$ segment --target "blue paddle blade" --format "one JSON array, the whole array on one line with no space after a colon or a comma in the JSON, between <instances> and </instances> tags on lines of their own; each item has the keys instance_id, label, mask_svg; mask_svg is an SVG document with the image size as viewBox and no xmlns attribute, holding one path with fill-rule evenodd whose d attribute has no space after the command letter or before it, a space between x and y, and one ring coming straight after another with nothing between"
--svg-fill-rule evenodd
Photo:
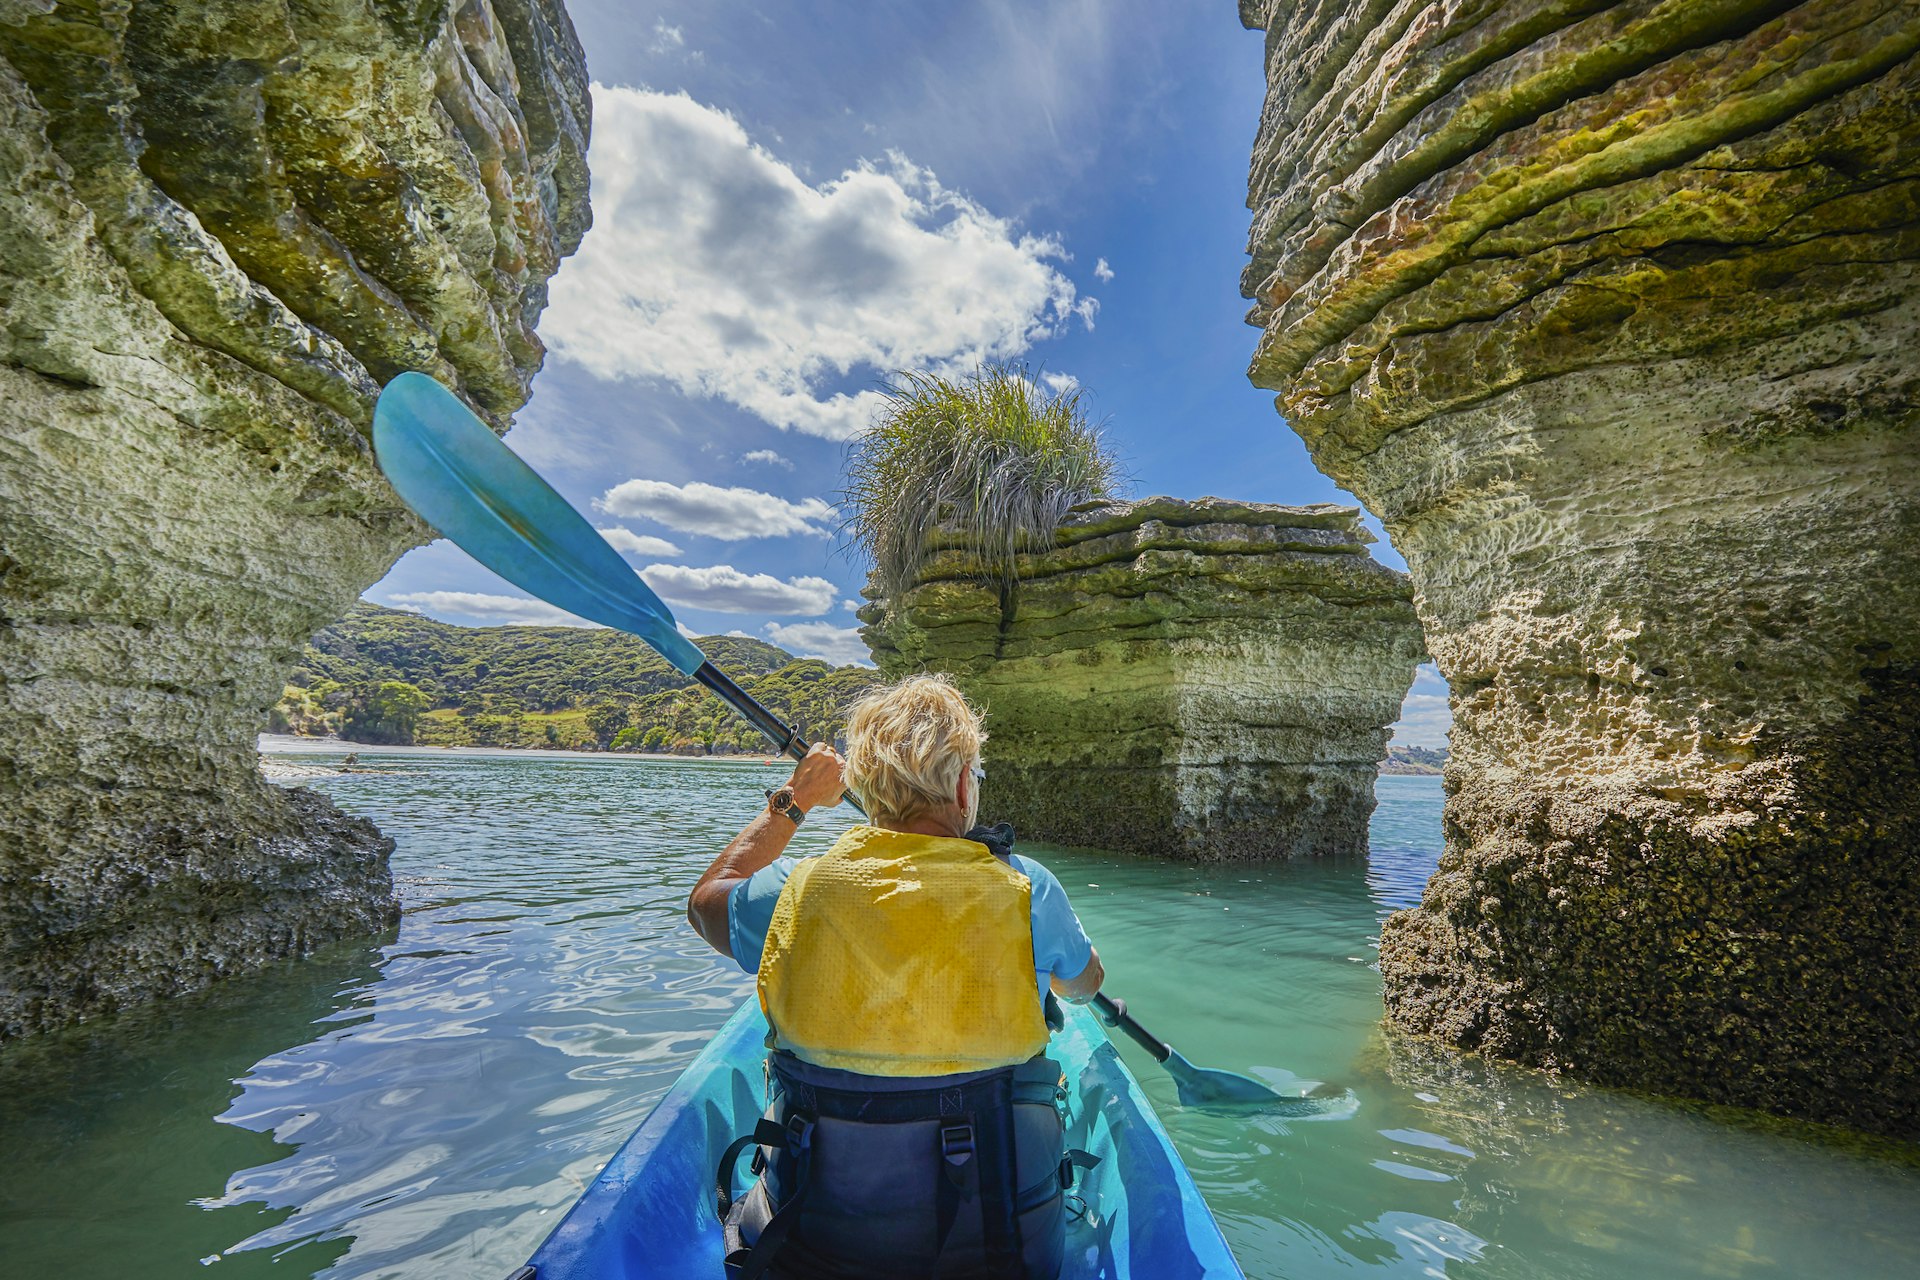
<instances>
[{"instance_id":1,"label":"blue paddle blade","mask_svg":"<svg viewBox=\"0 0 1920 1280\"><path fill-rule=\"evenodd\" d=\"M672 613L639 576L571 505L515 454L454 394L426 375L406 371L389 382L378 398L372 437L378 462L397 493L418 516L500 577L577 616L640 636L683 674L692 675L706 660L701 650L678 631Z\"/></svg>"}]
</instances>

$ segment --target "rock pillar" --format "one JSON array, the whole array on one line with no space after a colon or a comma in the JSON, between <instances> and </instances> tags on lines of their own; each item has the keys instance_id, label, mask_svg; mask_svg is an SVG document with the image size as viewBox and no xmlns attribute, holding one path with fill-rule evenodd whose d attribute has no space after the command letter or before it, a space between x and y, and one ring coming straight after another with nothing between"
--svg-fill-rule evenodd
<instances>
[{"instance_id":1,"label":"rock pillar","mask_svg":"<svg viewBox=\"0 0 1920 1280\"><path fill-rule=\"evenodd\" d=\"M384 837L314 794L267 787L255 771L254 737L304 642L424 536L373 467L367 435L378 385L403 368L443 378L503 428L543 354L533 331L550 274L586 228L586 80L582 56L558 0L467 0L463 3L0 0L0 840L0 1037L168 993L397 919Z\"/></svg>"},{"instance_id":2,"label":"rock pillar","mask_svg":"<svg viewBox=\"0 0 1920 1280\"><path fill-rule=\"evenodd\" d=\"M946 671L985 711L989 734L982 819L1011 821L1024 837L1194 861L1364 854L1379 761L1423 650L1405 576L1372 560L1356 508L1151 499L1079 507L1058 530L1055 549L1019 556L1017 581L1005 590L983 580L958 550L937 550L901 599L870 602L860 613L877 665L891 678L916 670Z\"/></svg>"},{"instance_id":3,"label":"rock pillar","mask_svg":"<svg viewBox=\"0 0 1920 1280\"><path fill-rule=\"evenodd\" d=\"M1246 0L1243 19L1266 32L1269 90L1252 166L1251 321L1263 330L1252 370L1324 469L1382 517L1413 573L1429 648L1455 692L1445 858L1420 907L1391 919L1381 942L1388 1016L1396 1026L1598 1080L1920 1136L1920 233L1920 24L1910 1L1436 4Z\"/></svg>"}]
</instances>

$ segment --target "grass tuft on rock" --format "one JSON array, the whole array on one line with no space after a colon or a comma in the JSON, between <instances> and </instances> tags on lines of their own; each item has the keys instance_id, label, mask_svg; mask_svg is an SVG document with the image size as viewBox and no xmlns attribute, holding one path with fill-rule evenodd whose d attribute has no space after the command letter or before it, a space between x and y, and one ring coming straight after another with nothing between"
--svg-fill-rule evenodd
<instances>
[{"instance_id":1,"label":"grass tuft on rock","mask_svg":"<svg viewBox=\"0 0 1920 1280\"><path fill-rule=\"evenodd\" d=\"M1048 391L1021 367L989 364L954 379L927 372L900 372L881 389L886 401L870 430L850 447L845 528L876 569L880 589L891 598L910 588L929 551L929 537L942 525L979 562L983 579L1007 585L1014 579L1016 553L1051 548L1057 526L1075 504L1112 496L1120 477L1118 463L1086 415L1078 385Z\"/></svg>"}]
</instances>

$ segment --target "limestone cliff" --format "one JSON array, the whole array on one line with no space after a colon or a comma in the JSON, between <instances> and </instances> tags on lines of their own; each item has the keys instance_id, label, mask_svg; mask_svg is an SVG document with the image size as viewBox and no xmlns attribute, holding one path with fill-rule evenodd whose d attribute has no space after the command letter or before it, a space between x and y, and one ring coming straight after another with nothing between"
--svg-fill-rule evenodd
<instances>
[{"instance_id":1,"label":"limestone cliff","mask_svg":"<svg viewBox=\"0 0 1920 1280\"><path fill-rule=\"evenodd\" d=\"M1412 570L1430 649L1455 692L1445 858L1420 907L1389 921L1381 950L1389 1018L1400 1027L1588 1077L1920 1136L1920 378L1920 26L1911 0L1425 3L1246 0L1242 18L1266 31L1269 92L1252 166L1251 320L1263 330L1252 369L1323 468L1382 517Z\"/></svg>"},{"instance_id":2,"label":"limestone cliff","mask_svg":"<svg viewBox=\"0 0 1920 1280\"><path fill-rule=\"evenodd\" d=\"M478 0L402 5L373 0L136 0L136 4L0 0L0 476L0 1036L171 992L397 918L384 838L315 794L266 787L255 771L253 737L305 641L425 535L379 478L366 441L375 391L395 371L420 368L448 381L503 427L542 357L533 329L549 277L586 228L586 79L580 51L558 0Z\"/></svg>"},{"instance_id":3,"label":"limestone cliff","mask_svg":"<svg viewBox=\"0 0 1920 1280\"><path fill-rule=\"evenodd\" d=\"M1363 853L1377 767L1422 651L1405 576L1372 560L1356 509L1324 505L1303 507L1161 498L1084 504L1058 528L1054 549L1021 555L1011 589L984 582L968 556L937 541L914 586L897 600L875 600L862 609L863 633L883 673L948 672L985 710L990 739L980 813L986 821L1011 821L1024 837L1188 859L1243 859Z\"/></svg>"}]
</instances>

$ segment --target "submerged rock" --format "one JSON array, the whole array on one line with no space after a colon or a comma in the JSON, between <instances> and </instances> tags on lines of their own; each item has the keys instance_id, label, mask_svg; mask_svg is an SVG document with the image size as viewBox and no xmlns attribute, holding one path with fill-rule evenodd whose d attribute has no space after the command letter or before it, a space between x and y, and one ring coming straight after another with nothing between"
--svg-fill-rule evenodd
<instances>
[{"instance_id":1,"label":"submerged rock","mask_svg":"<svg viewBox=\"0 0 1920 1280\"><path fill-rule=\"evenodd\" d=\"M254 737L304 642L425 535L376 473L367 438L377 386L401 369L423 369L457 387L499 427L520 404L543 352L533 332L550 274L586 228L586 80L582 56L558 0L477 0L448 4L149 2L116 5L0 0L0 467L0 1036L169 993L398 919L383 836L314 794L268 787L255 770Z\"/></svg>"},{"instance_id":2,"label":"submerged rock","mask_svg":"<svg viewBox=\"0 0 1920 1280\"><path fill-rule=\"evenodd\" d=\"M945 671L984 708L991 738L980 812L993 821L1011 821L1023 837L1199 860L1362 854L1378 768L1422 649L1406 576L1373 561L1357 509L1326 505L1300 507L1157 497L1082 505L1058 528L1054 549L1018 556L1016 584L1005 590L982 578L973 559L937 540L913 587L897 600L873 600L860 611L864 635L883 674Z\"/></svg>"},{"instance_id":3,"label":"submerged rock","mask_svg":"<svg viewBox=\"0 0 1920 1280\"><path fill-rule=\"evenodd\" d=\"M1243 19L1266 31L1269 94L1252 165L1251 320L1264 330L1252 368L1324 469L1382 517L1413 572L1430 649L1455 693L1446 856L1420 907L1392 918L1381 943L1389 1018L1401 1027L1580 1076L1920 1137L1920 415L1920 31L1911 2L1423 4L1244 0Z\"/></svg>"}]
</instances>

